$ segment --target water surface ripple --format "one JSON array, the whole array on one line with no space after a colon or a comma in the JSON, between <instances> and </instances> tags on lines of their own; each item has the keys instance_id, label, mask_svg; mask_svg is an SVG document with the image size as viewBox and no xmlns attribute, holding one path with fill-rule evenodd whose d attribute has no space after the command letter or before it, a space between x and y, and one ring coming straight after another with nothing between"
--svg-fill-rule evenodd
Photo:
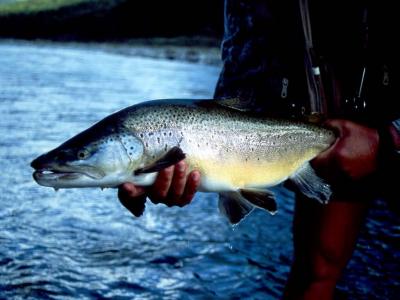
<instances>
[{"instance_id":1,"label":"water surface ripple","mask_svg":"<svg viewBox=\"0 0 400 300\"><path fill-rule=\"evenodd\" d=\"M216 210L216 195L199 193L191 205L183 208L170 208L148 204L144 216L135 219L119 204L114 189L78 189L54 191L33 183L29 161L114 111L147 99L168 98L211 98L219 70L217 66L126 56L87 49L40 44L14 43L9 41L0 43L0 188L0 299L278 299L282 291L291 261L291 224L293 209L292 195L284 190L278 190L280 210L274 217L257 210L239 226L232 229ZM356 252L339 287L340 291L350 299L399 299L399 220L385 206L384 202L376 202L361 236Z\"/></svg>"}]
</instances>

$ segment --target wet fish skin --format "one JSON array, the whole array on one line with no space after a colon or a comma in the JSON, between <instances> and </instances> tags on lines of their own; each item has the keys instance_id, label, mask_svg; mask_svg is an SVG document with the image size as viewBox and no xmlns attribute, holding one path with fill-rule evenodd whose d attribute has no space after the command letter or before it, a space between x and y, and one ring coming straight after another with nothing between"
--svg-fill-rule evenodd
<instances>
[{"instance_id":1,"label":"wet fish skin","mask_svg":"<svg viewBox=\"0 0 400 300\"><path fill-rule=\"evenodd\" d=\"M190 170L197 169L202 175L200 191L241 194L238 201L248 201L254 205L255 199L251 199L251 191L259 196L259 189L276 185L291 177L296 179L302 190L321 189L328 188L310 169L307 162L329 147L335 139L333 132L316 125L279 119L261 117L226 106L223 101L201 100L160 100L145 102L129 107L109 116L66 142L55 149L35 159L31 165L35 168L34 177L39 184L59 188L84 187L114 187L124 182L131 182L138 185L149 185L153 183L159 170L175 163L185 157ZM271 199L271 195L267 193L264 198ZM257 206L262 207L258 200Z\"/></svg>"}]
</instances>

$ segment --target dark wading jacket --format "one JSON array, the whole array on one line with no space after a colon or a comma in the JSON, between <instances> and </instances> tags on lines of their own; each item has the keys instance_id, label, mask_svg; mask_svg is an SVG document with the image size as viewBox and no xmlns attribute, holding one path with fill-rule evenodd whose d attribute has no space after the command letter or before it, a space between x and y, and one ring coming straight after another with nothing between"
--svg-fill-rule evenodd
<instances>
[{"instance_id":1,"label":"dark wading jacket","mask_svg":"<svg viewBox=\"0 0 400 300\"><path fill-rule=\"evenodd\" d=\"M313 44L313 59L320 70L325 96L325 108L322 112L327 116L353 119L374 126L400 118L398 70L397 60L399 53L396 45L400 37L398 24L395 20L394 1L328 0L309 0L308 10ZM265 111L272 114L298 117L312 112L306 73L305 54L305 39L300 9L299 0L225 0L225 31L222 47L223 66L215 93L216 98L238 97L251 109ZM360 89L364 69L364 83Z\"/></svg>"}]
</instances>

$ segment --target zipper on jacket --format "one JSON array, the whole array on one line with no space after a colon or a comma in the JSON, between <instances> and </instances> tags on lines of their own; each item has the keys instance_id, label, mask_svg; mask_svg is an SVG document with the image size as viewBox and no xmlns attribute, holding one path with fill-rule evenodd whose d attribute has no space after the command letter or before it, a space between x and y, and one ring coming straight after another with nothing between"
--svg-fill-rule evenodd
<instances>
[{"instance_id":1,"label":"zipper on jacket","mask_svg":"<svg viewBox=\"0 0 400 300\"><path fill-rule=\"evenodd\" d=\"M288 87L289 81L288 79L284 77L282 80L281 99L282 98L287 98L288 92Z\"/></svg>"},{"instance_id":2,"label":"zipper on jacket","mask_svg":"<svg viewBox=\"0 0 400 300\"><path fill-rule=\"evenodd\" d=\"M384 65L383 76L382 83L384 86L388 86L389 84L389 73L388 69L386 65Z\"/></svg>"}]
</instances>

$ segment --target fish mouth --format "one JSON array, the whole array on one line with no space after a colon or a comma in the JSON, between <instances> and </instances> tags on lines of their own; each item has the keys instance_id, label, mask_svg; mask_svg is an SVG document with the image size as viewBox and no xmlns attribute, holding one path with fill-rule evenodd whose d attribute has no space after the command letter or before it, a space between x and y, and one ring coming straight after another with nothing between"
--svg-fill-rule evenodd
<instances>
[{"instance_id":1,"label":"fish mouth","mask_svg":"<svg viewBox=\"0 0 400 300\"><path fill-rule=\"evenodd\" d=\"M35 169L33 173L33 177L36 182L42 185L48 186L69 184L67 182L72 182L84 179L86 180L95 181L100 179L104 177L104 173L94 168L86 168L83 170L68 169L66 168L61 169L48 167Z\"/></svg>"},{"instance_id":2,"label":"fish mouth","mask_svg":"<svg viewBox=\"0 0 400 300\"><path fill-rule=\"evenodd\" d=\"M93 176L89 176L86 174L81 172L71 171L63 171L52 169L40 169L34 171L33 174L34 179L38 182L49 181L70 180L74 180L79 178L83 176L91 177Z\"/></svg>"}]
</instances>

